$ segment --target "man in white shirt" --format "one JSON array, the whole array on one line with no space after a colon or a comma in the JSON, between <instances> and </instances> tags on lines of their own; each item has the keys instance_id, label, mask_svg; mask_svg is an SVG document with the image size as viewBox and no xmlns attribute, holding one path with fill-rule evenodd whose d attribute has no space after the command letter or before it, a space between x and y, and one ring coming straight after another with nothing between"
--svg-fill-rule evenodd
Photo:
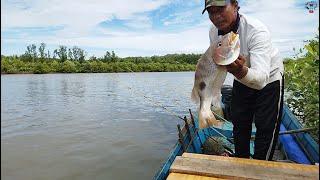
<instances>
[{"instance_id":1,"label":"man in white shirt","mask_svg":"<svg viewBox=\"0 0 320 180\"><path fill-rule=\"evenodd\" d=\"M232 31L239 34L240 44L240 54L237 60L226 67L227 71L234 75L235 79L233 85L231 108L231 119L234 126L233 131L235 146L235 153L236 157L249 158L250 153L249 146L252 128L252 122L254 121L256 128L255 146L253 158L258 159L271 160L273 155L278 136L281 121L283 102L283 63L280 57L277 49L273 47L269 30L259 21L255 19L239 13L239 8L237 0L205 0L205 7L202 13L207 11L210 19L213 24L209 34L211 44L217 40L219 36L226 34Z\"/></svg>"}]
</instances>

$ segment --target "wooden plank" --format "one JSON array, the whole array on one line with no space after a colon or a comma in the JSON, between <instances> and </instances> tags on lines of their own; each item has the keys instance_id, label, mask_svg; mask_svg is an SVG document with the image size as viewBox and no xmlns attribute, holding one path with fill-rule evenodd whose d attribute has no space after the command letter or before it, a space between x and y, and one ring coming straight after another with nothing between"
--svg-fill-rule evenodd
<instances>
[{"instance_id":1,"label":"wooden plank","mask_svg":"<svg viewBox=\"0 0 320 180\"><path fill-rule=\"evenodd\" d=\"M200 176L188 174L174 173L170 173L167 179L168 180L220 180L223 178L217 178L205 176Z\"/></svg>"},{"instance_id":2,"label":"wooden plank","mask_svg":"<svg viewBox=\"0 0 320 180\"><path fill-rule=\"evenodd\" d=\"M309 171L313 172L314 171L320 172L318 166L312 165L298 164L281 162L269 161L259 160L253 159L249 159L232 157L228 157L211 155L200 154L192 153L184 153L183 152L182 157L195 158L200 159L204 159L218 161L226 161L241 164L249 164L262 166L267 167L286 168L298 170Z\"/></svg>"},{"instance_id":3,"label":"wooden plank","mask_svg":"<svg viewBox=\"0 0 320 180\"><path fill-rule=\"evenodd\" d=\"M319 179L319 171L318 166L310 165L303 165L288 163L283 163L266 161L246 159L207 155L184 153L182 158L181 156L176 157L176 158L170 169L170 172L188 174L221 178L253 179L284 179L282 178L291 179Z\"/></svg>"}]
</instances>

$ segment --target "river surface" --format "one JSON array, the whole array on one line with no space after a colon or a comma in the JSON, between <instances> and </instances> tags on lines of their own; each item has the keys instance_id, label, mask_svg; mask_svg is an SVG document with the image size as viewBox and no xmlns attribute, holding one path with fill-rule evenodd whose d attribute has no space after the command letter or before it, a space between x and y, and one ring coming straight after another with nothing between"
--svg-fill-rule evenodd
<instances>
[{"instance_id":1,"label":"river surface","mask_svg":"<svg viewBox=\"0 0 320 180\"><path fill-rule=\"evenodd\" d=\"M194 72L162 72L160 73L113 73L85 74L1 75L1 177L5 180L13 180L90 179L151 179L167 157L177 138L176 124L183 122L173 114L177 114L181 116L188 115L188 108L196 111L196 105L189 99L193 84ZM226 83L231 84L233 79L229 76ZM169 112L159 106L165 106Z\"/></svg>"}]
</instances>

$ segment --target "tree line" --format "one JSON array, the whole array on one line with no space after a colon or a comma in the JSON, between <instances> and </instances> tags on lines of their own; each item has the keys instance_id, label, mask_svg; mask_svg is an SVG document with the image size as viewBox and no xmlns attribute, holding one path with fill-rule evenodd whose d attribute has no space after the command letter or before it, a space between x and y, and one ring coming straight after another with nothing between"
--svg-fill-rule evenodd
<instances>
[{"instance_id":1,"label":"tree line","mask_svg":"<svg viewBox=\"0 0 320 180\"><path fill-rule=\"evenodd\" d=\"M195 70L195 65L200 57L200 54L170 54L162 56L140 57L129 57L121 58L116 55L114 51L108 51L101 57L92 56L87 59L87 52L76 46L69 48L66 46L60 46L52 52L46 49L46 43L41 43L38 48L35 44L28 45L24 54L20 55L7 56L1 55L1 73L92 73L127 72L157 72L180 71L191 71Z\"/></svg>"}]
</instances>

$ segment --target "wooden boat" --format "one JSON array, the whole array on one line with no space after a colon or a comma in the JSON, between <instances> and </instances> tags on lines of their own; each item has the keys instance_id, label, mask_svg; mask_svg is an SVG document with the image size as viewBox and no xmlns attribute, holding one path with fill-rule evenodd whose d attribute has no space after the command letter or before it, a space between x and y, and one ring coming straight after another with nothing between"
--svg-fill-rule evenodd
<instances>
[{"instance_id":1,"label":"wooden boat","mask_svg":"<svg viewBox=\"0 0 320 180\"><path fill-rule=\"evenodd\" d=\"M280 128L279 139L276 150L278 157L273 156L275 161L265 161L249 159L248 160L239 158L208 155L203 155L203 144L209 137L220 137L224 139L225 143L231 147L231 151L235 149L232 143L232 123L226 122L222 129L211 127L199 130L197 117L192 114L190 109L190 118L184 117L184 126L177 125L178 129L178 140L168 157L154 177L157 180L167 179L170 171L170 179L180 179L175 177L183 177L182 179L190 178L191 179L202 179L198 177L192 177L204 173L204 177L208 176L232 178L258 178L255 176L231 176L219 175L215 176L209 173L220 168L218 167L211 167L211 171L209 165L213 163L207 162L209 159L213 160L216 165L226 166L236 168L239 163L248 165L252 162L255 168L247 167L248 170L257 169L261 172L273 174L268 178L273 179L278 176L274 175L275 170L271 171L270 167L284 168L286 169L280 172L286 172L289 167L293 167L292 171L282 174L289 178L305 178L318 179L319 175L318 166L316 166L316 172L310 170L315 170L314 166L319 164L319 145L309 134L304 132L296 133L289 133L292 132L298 132L302 127L297 118L296 118L285 104L282 116L282 123ZM224 104L223 109L226 118L229 114L227 101L231 93L230 88L227 93L222 93L222 101ZM205 168L198 168L198 171L194 171L188 166L192 166L191 161L193 164L194 168L198 166L201 159L201 164L207 164ZM179 167L183 169L188 173L185 174L177 173L176 167ZM257 162L263 163L264 171L258 169L261 168ZM253 141L251 141L250 153L253 154ZM215 114L217 119L223 120L223 118ZM252 135L255 136L255 128L253 127ZM245 168L245 167L237 167L241 169ZM182 162L183 158L186 162ZM280 165L275 163L283 163ZM247 172L246 175L251 174ZM262 173L261 175L267 175ZM195 174L190 173L191 171Z\"/></svg>"}]
</instances>

